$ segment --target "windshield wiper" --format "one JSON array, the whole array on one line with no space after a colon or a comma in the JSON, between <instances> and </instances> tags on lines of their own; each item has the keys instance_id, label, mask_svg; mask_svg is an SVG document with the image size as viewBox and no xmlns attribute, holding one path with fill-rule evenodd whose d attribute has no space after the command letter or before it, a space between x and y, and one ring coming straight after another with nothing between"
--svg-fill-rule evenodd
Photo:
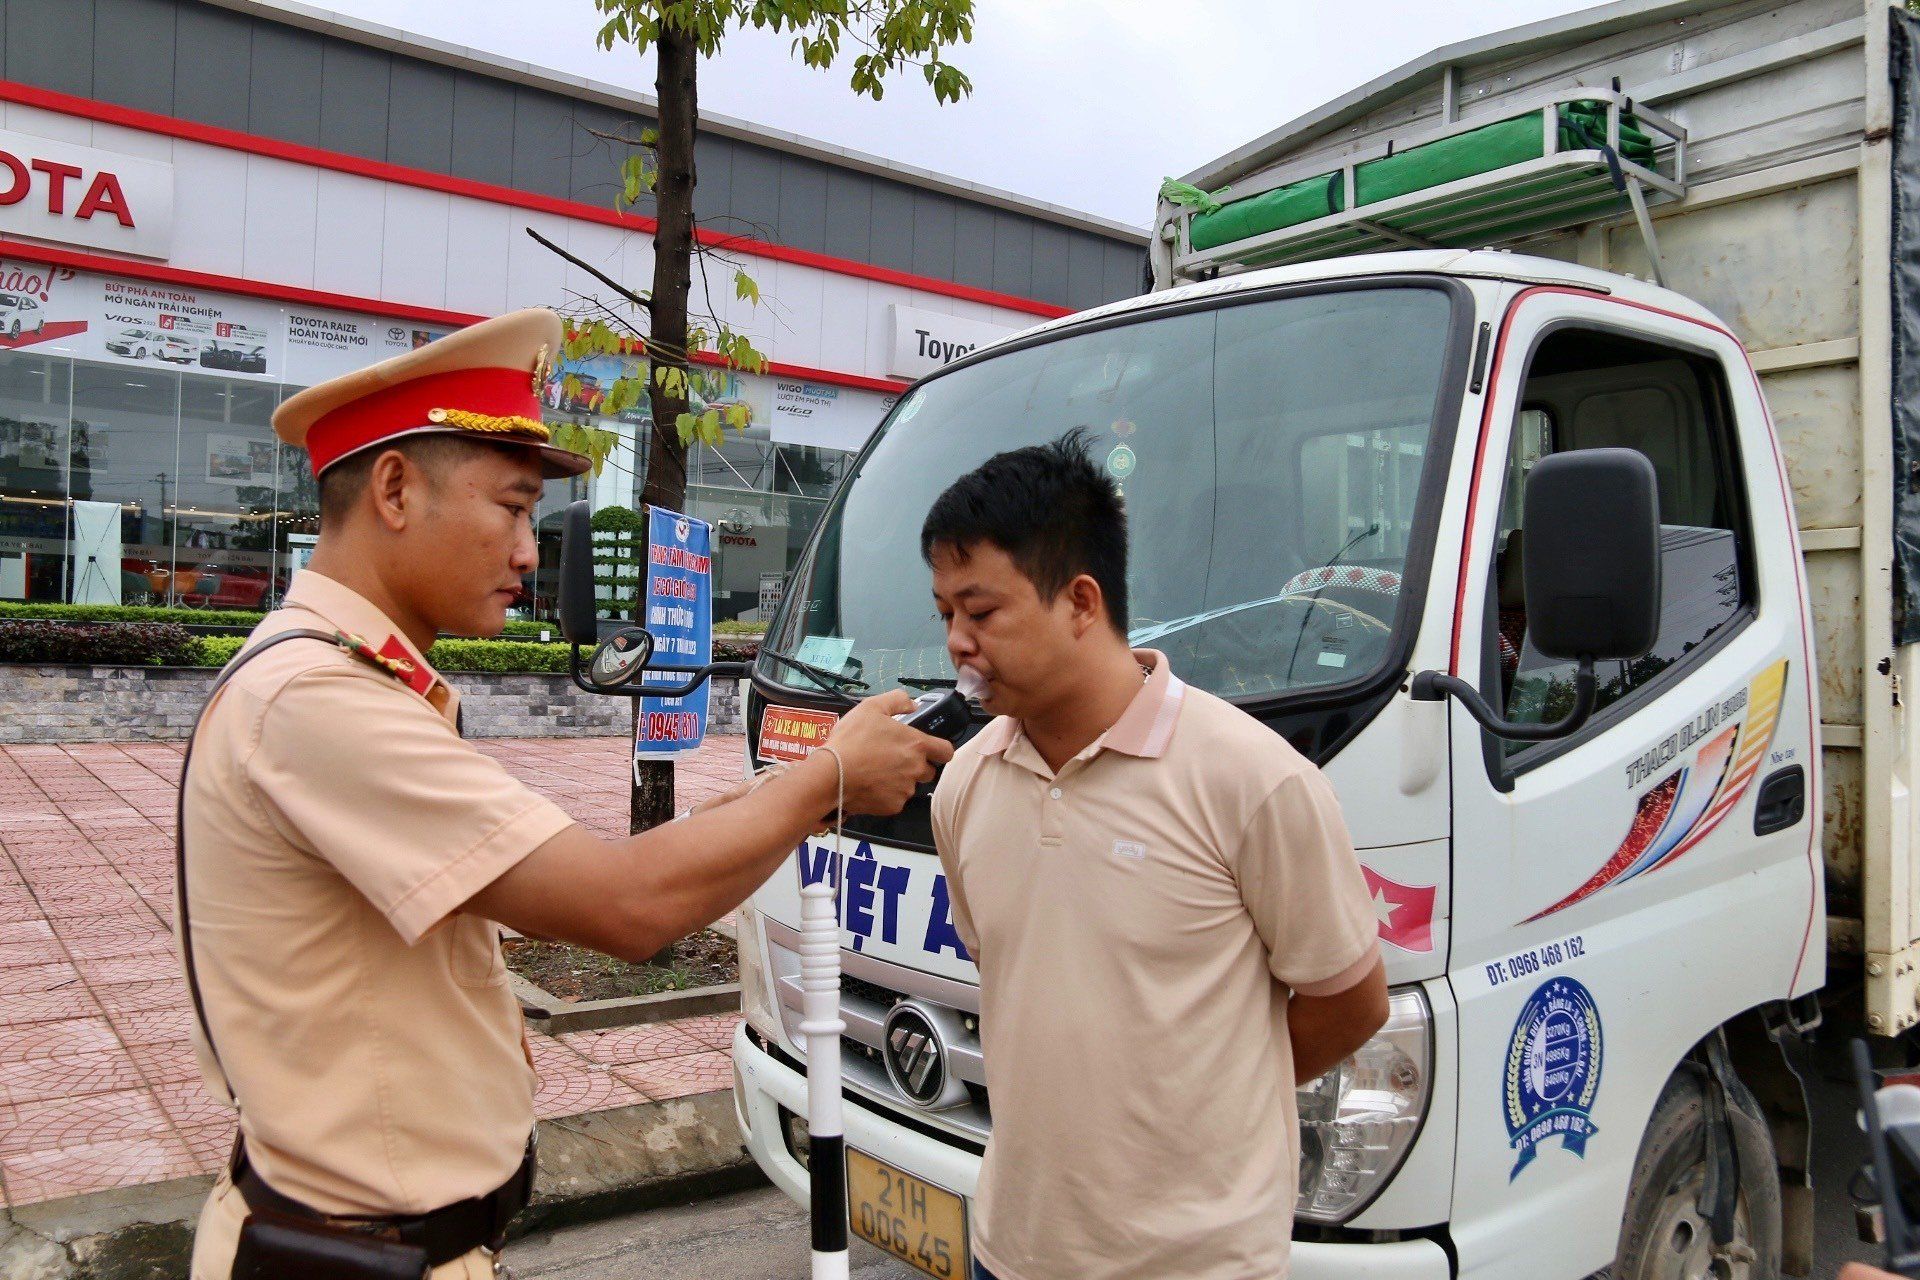
<instances>
[{"instance_id":1,"label":"windshield wiper","mask_svg":"<svg viewBox=\"0 0 1920 1280\"><path fill-rule=\"evenodd\" d=\"M851 707L855 701L846 695L849 690L858 691L870 689L869 684L862 680L826 670L774 649L762 644L759 655L808 676L824 691L837 695Z\"/></svg>"},{"instance_id":2,"label":"windshield wiper","mask_svg":"<svg viewBox=\"0 0 1920 1280\"><path fill-rule=\"evenodd\" d=\"M952 688L957 687L957 680L953 678L928 678L901 676L896 678L899 684L917 689Z\"/></svg>"}]
</instances>

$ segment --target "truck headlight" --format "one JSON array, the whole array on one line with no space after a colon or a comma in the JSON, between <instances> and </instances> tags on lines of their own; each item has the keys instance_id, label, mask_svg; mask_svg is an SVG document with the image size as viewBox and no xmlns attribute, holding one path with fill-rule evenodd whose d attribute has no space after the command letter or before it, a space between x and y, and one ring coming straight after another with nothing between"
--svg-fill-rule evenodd
<instances>
[{"instance_id":1,"label":"truck headlight","mask_svg":"<svg viewBox=\"0 0 1920 1280\"><path fill-rule=\"evenodd\" d=\"M741 989L742 1013L749 1026L771 1040L780 1042L780 1021L762 960L764 943L759 913L744 902L736 912L736 942L739 985Z\"/></svg>"},{"instance_id":2,"label":"truck headlight","mask_svg":"<svg viewBox=\"0 0 1920 1280\"><path fill-rule=\"evenodd\" d=\"M1296 1217L1313 1222L1339 1223L1353 1216L1376 1196L1398 1169L1415 1139L1429 1100L1431 1072L1431 1016L1425 996L1417 986L1391 992L1388 1018L1381 1030L1349 1058L1297 1092L1301 1148Z\"/></svg>"}]
</instances>

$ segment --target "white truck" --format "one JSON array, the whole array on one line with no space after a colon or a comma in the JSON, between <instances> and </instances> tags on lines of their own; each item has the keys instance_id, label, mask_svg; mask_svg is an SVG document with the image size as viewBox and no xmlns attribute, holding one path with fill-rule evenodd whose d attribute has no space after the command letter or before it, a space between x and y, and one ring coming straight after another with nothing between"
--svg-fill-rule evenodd
<instances>
[{"instance_id":1,"label":"white truck","mask_svg":"<svg viewBox=\"0 0 1920 1280\"><path fill-rule=\"evenodd\" d=\"M1920 580L1920 23L1884 0L1627 0L1430 54L1168 185L1157 210L1149 293L1011 336L929 377L904 396L845 479L799 565L751 681L747 749L760 762L804 754L852 696L952 680L916 534L933 495L991 453L1087 427L1125 493L1132 527L1132 636L1192 683L1234 700L1322 767L1339 791L1374 896L1393 995L1388 1026L1352 1060L1299 1090L1303 1152L1292 1265L1299 1278L1756 1277L1808 1271L1812 1215L1809 1111L1793 1064L1832 971L1864 982L1863 1033L1897 1037L1920 1017L1914 787ZM956 935L923 799L893 820L850 823L840 875L851 1227L931 1275L963 1275L967 1201L990 1129L975 971ZM807 1196L795 876L779 875L741 913L742 1026L733 1045L740 1122L758 1164L792 1197ZM1643 534L1653 547L1640 599L1658 614L1657 640L1642 656L1595 639L1593 713L1583 719L1570 616L1604 633L1635 609L1632 583L1552 580L1585 540L1622 548ZM1657 481L1657 515L1635 516L1630 488L1552 505L1527 503L1527 479L1633 450ZM807 876L830 874L829 841L799 851Z\"/></svg>"}]
</instances>

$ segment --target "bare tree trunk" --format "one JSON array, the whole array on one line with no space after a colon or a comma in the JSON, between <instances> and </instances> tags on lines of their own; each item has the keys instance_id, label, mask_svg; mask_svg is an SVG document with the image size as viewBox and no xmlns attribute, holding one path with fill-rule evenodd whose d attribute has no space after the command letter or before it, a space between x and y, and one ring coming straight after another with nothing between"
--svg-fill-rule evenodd
<instances>
[{"instance_id":1,"label":"bare tree trunk","mask_svg":"<svg viewBox=\"0 0 1920 1280\"><path fill-rule=\"evenodd\" d=\"M655 192L657 208L649 357L652 368L677 367L685 372L694 216L697 48L691 35L670 22L662 24L656 46L659 117ZM642 499L648 505L683 512L686 495L686 446L681 443L676 422L688 408L687 394L668 390L650 377L649 388L652 423ZM674 808L674 765L669 761L636 764L630 810L631 830L638 833L672 819Z\"/></svg>"}]
</instances>

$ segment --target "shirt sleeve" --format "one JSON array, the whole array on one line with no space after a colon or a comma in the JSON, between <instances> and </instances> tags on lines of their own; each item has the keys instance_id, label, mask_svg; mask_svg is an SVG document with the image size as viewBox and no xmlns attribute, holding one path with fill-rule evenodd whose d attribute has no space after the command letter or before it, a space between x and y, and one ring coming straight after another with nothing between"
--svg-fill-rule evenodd
<instances>
[{"instance_id":1,"label":"shirt sleeve","mask_svg":"<svg viewBox=\"0 0 1920 1280\"><path fill-rule=\"evenodd\" d=\"M306 672L289 681L265 707L246 772L269 817L293 843L329 863L378 909L410 946L506 871L573 822L567 814L468 743L428 703L397 684L331 666Z\"/></svg>"},{"instance_id":2,"label":"shirt sleeve","mask_svg":"<svg viewBox=\"0 0 1920 1280\"><path fill-rule=\"evenodd\" d=\"M1297 993L1312 996L1334 995L1365 979L1378 957L1377 922L1357 857L1332 788L1318 769L1306 768L1287 778L1259 805L1243 835L1233 866L1242 898L1267 949L1271 973Z\"/></svg>"},{"instance_id":3,"label":"shirt sleeve","mask_svg":"<svg viewBox=\"0 0 1920 1280\"><path fill-rule=\"evenodd\" d=\"M978 936L966 903L959 867L956 823L960 792L965 785L956 759L943 770L931 801L931 817L936 848L947 886L950 911L955 929L977 965L979 956Z\"/></svg>"}]
</instances>

